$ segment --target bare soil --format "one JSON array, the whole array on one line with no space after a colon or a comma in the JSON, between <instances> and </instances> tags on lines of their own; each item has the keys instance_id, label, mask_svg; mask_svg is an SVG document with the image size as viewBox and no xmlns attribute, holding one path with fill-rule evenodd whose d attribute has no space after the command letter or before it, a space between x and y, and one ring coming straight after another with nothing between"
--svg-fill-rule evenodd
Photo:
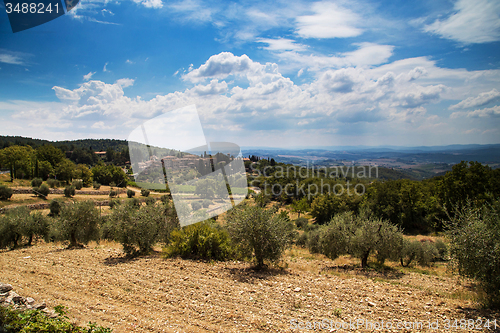
<instances>
[{"instance_id":1,"label":"bare soil","mask_svg":"<svg viewBox=\"0 0 500 333\"><path fill-rule=\"evenodd\" d=\"M36 302L45 301L50 308L60 304L67 308L68 316L83 325L91 321L111 328L116 332L276 332L298 331L290 323L330 320L334 323L354 323L358 320L365 320L364 324L354 330L362 332L376 331L366 327L366 322L391 321L394 326L399 322L423 322L423 329L393 330L398 332L421 331L472 331L472 329L444 329L447 320L477 320L500 318L499 313L480 310L472 300L471 283L449 275L443 270L428 271L415 269L405 271L395 268L383 270L361 270L348 259L341 258L334 262L321 256L311 255L305 250L296 248L288 252L282 269L276 268L260 271L253 270L248 262L207 262L178 259L163 259L160 252L134 259L125 258L120 245L112 242L88 245L85 249L66 250L63 244L46 244L42 242L33 247L0 252L0 282L11 283L18 294L35 298ZM428 329L429 320L440 324L439 330ZM349 331L341 328L330 330L330 325L327 330L314 331Z\"/></svg>"}]
</instances>

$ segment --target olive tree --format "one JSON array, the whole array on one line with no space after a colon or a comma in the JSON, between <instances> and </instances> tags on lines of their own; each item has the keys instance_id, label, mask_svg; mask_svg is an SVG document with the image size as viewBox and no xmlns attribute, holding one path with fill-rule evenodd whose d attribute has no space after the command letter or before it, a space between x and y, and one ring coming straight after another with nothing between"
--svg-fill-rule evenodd
<instances>
[{"instance_id":1,"label":"olive tree","mask_svg":"<svg viewBox=\"0 0 500 333\"><path fill-rule=\"evenodd\" d=\"M138 207L131 201L125 204L117 206L108 217L108 219L103 226L103 231L106 238L112 239L121 243L123 247L124 252L132 256L142 254L146 254L151 251L152 247L156 242L161 241L168 244L171 231L180 226L172 203L149 205Z\"/></svg>"},{"instance_id":2,"label":"olive tree","mask_svg":"<svg viewBox=\"0 0 500 333\"><path fill-rule=\"evenodd\" d=\"M264 260L268 260L272 262L277 262L281 257L283 253L292 243L296 235L294 228L293 223L282 214L278 214L275 208L265 209L256 205L239 205L228 212L226 219L227 223L227 228L234 242L243 250L254 254L258 269L264 267Z\"/></svg>"},{"instance_id":3,"label":"olive tree","mask_svg":"<svg viewBox=\"0 0 500 333\"><path fill-rule=\"evenodd\" d=\"M316 253L321 253L333 260L342 255L348 254L360 259L362 268L366 268L368 264L368 259L370 255L375 254L378 261L382 263L387 259L398 260L403 243L403 237L401 232L398 228L387 221L375 218L369 214L369 212L364 211L357 215L351 212L345 212L334 216L329 223L313 231L308 239L308 247L311 252Z\"/></svg>"},{"instance_id":4,"label":"olive tree","mask_svg":"<svg viewBox=\"0 0 500 333\"><path fill-rule=\"evenodd\" d=\"M27 245L31 247L34 237L39 236L46 239L49 233L49 227L47 219L42 213L38 212L31 214L30 213L29 209L24 206L20 206L9 210L8 212L0 217L0 248L8 247L15 248L20 245L23 239L27 240Z\"/></svg>"},{"instance_id":5,"label":"olive tree","mask_svg":"<svg viewBox=\"0 0 500 333\"><path fill-rule=\"evenodd\" d=\"M485 206L481 209L477 208L473 208L472 204L467 204L462 208L456 210L454 215L447 225L450 244L450 252L452 266L460 275L475 279L477 280L485 292L486 296L484 300L485 305L500 308L500 201L496 200L493 204Z\"/></svg>"},{"instance_id":6,"label":"olive tree","mask_svg":"<svg viewBox=\"0 0 500 333\"><path fill-rule=\"evenodd\" d=\"M100 222L99 212L94 205L92 200L73 203L69 203L62 205L59 217L57 220L55 233L57 238L61 240L69 240L69 248L81 246L81 243L85 244L92 240L98 239L99 231L99 220Z\"/></svg>"}]
</instances>

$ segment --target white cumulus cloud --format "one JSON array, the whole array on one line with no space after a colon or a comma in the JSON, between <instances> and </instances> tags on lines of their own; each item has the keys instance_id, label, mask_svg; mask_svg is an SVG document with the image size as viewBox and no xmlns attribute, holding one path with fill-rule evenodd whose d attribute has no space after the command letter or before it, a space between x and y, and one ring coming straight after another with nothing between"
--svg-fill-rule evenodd
<instances>
[{"instance_id":1,"label":"white cumulus cloud","mask_svg":"<svg viewBox=\"0 0 500 333\"><path fill-rule=\"evenodd\" d=\"M466 116L464 117L475 118L497 117L500 117L500 106L496 106L489 108L479 109L472 111L461 111L453 112L450 116L451 119L456 118Z\"/></svg>"},{"instance_id":2,"label":"white cumulus cloud","mask_svg":"<svg viewBox=\"0 0 500 333\"><path fill-rule=\"evenodd\" d=\"M482 106L500 99L500 92L494 89L488 92L484 92L475 97L470 97L456 104L449 107L450 110L469 108L477 107Z\"/></svg>"},{"instance_id":3,"label":"white cumulus cloud","mask_svg":"<svg viewBox=\"0 0 500 333\"><path fill-rule=\"evenodd\" d=\"M85 81L89 81L96 72L89 72L89 73L83 76L83 78Z\"/></svg>"},{"instance_id":4,"label":"white cumulus cloud","mask_svg":"<svg viewBox=\"0 0 500 333\"><path fill-rule=\"evenodd\" d=\"M433 23L424 27L425 31L439 35L444 38L451 39L466 44L494 42L500 40L500 2L497 0L456 0L454 7L454 13L444 20L437 20Z\"/></svg>"},{"instance_id":5,"label":"white cumulus cloud","mask_svg":"<svg viewBox=\"0 0 500 333\"><path fill-rule=\"evenodd\" d=\"M349 9L340 6L334 3L325 1L314 3L312 7L314 14L308 15L298 16L296 20L297 22L297 29L296 31L299 36L306 38L342 38L359 36L364 31L357 26L361 20L361 17Z\"/></svg>"}]
</instances>

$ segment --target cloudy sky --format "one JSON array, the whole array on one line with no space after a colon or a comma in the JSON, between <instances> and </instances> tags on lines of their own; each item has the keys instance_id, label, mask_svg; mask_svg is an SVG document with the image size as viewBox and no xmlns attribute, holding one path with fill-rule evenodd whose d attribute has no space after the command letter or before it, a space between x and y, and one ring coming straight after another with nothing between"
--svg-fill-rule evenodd
<instances>
[{"instance_id":1,"label":"cloudy sky","mask_svg":"<svg viewBox=\"0 0 500 333\"><path fill-rule=\"evenodd\" d=\"M283 147L353 145L404 145L408 146L480 143L500 143L500 4L499 0L411 1L253 1L81 0L77 7L65 15L45 24L17 33L12 32L2 3L0 25L0 135L18 135L54 140L86 138L127 138L132 131L143 123L164 113L195 104L204 132L209 141L228 141L244 146Z\"/></svg>"}]
</instances>

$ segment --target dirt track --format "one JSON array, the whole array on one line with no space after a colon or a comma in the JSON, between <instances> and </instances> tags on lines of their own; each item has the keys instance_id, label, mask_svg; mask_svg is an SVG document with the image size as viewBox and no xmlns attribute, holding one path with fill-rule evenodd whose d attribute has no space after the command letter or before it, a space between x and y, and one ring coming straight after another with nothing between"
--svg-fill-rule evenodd
<instances>
[{"instance_id":1,"label":"dirt track","mask_svg":"<svg viewBox=\"0 0 500 333\"><path fill-rule=\"evenodd\" d=\"M69 317L82 324L92 321L113 328L115 332L281 332L300 331L291 329L290 321L294 319L298 322L329 320L339 323L362 319L373 322L390 321L396 326L397 321L418 322L438 321L442 328L446 319L476 318L487 316L491 318L499 315L471 310L472 303L452 298L465 287L458 286L455 278L396 272L381 277L377 272L367 274L358 270L330 269L334 265L328 260L319 260L297 256L288 256L289 269L269 272L256 272L248 268L249 263L209 263L178 259L162 259L159 254L126 261L118 244L108 243L92 245L85 249L66 250L60 245L42 244L29 248L0 252L0 282L11 283L18 294L44 301L51 307L61 304L67 307ZM355 331L370 331L364 325ZM418 331L436 331L426 329Z\"/></svg>"}]
</instances>

